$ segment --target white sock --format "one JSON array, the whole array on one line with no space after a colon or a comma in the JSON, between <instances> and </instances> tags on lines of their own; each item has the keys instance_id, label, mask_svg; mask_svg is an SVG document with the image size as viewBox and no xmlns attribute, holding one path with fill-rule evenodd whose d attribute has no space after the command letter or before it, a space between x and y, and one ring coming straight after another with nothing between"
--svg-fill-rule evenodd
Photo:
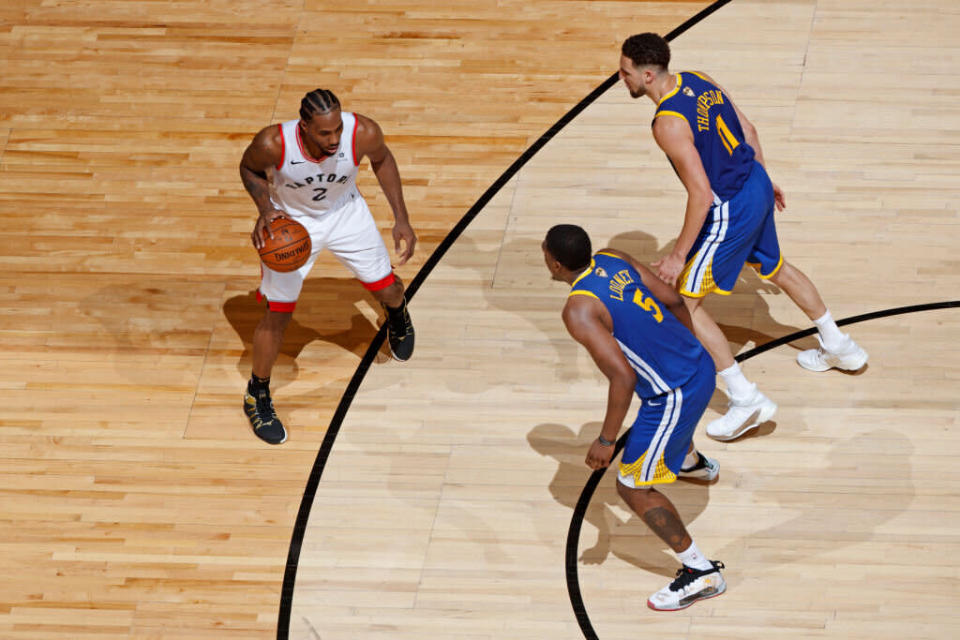
<instances>
[{"instance_id":1,"label":"white sock","mask_svg":"<svg viewBox=\"0 0 960 640\"><path fill-rule=\"evenodd\" d=\"M845 337L834 320L829 310L825 314L813 322L817 327L825 348L830 351L835 351L844 345Z\"/></svg>"},{"instance_id":2,"label":"white sock","mask_svg":"<svg viewBox=\"0 0 960 640\"><path fill-rule=\"evenodd\" d=\"M755 386L746 379L741 370L738 363L734 362L734 364L718 374L724 381L731 398L735 400L748 400L753 394Z\"/></svg>"},{"instance_id":3,"label":"white sock","mask_svg":"<svg viewBox=\"0 0 960 640\"><path fill-rule=\"evenodd\" d=\"M686 455L682 464L681 469L689 469L695 466L699 461L699 455L696 449L691 449Z\"/></svg>"},{"instance_id":4,"label":"white sock","mask_svg":"<svg viewBox=\"0 0 960 640\"><path fill-rule=\"evenodd\" d=\"M684 551L675 553L682 564L691 568L701 570L712 568L712 564L700 551L696 546L695 542L691 541L691 545Z\"/></svg>"}]
</instances>

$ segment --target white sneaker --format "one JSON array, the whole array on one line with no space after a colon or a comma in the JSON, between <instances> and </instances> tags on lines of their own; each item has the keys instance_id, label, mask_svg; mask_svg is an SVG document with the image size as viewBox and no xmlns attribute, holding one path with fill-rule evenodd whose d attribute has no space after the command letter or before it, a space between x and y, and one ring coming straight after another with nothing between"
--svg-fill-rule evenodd
<instances>
[{"instance_id":1,"label":"white sneaker","mask_svg":"<svg viewBox=\"0 0 960 640\"><path fill-rule=\"evenodd\" d=\"M860 347L855 342L848 334L844 334L844 344L839 350L831 351L826 349L819 334L817 336L820 348L801 351L797 356L797 361L800 366L811 371L822 372L834 368L852 371L860 370L868 361L868 354Z\"/></svg>"},{"instance_id":2,"label":"white sneaker","mask_svg":"<svg viewBox=\"0 0 960 640\"><path fill-rule=\"evenodd\" d=\"M683 478L709 481L713 481L719 474L719 463L714 459L708 458L697 450L698 462L689 468L682 468L677 475L678 478Z\"/></svg>"},{"instance_id":3,"label":"white sneaker","mask_svg":"<svg viewBox=\"0 0 960 640\"><path fill-rule=\"evenodd\" d=\"M756 389L754 384L754 395L748 402L742 403L731 399L727 413L723 416L709 423L706 428L707 434L717 440L726 441L736 439L760 424L772 418L777 409L777 404L772 401Z\"/></svg>"},{"instance_id":4,"label":"white sneaker","mask_svg":"<svg viewBox=\"0 0 960 640\"><path fill-rule=\"evenodd\" d=\"M673 611L687 608L696 601L717 596L723 593L726 589L726 583L719 570L725 568L723 563L718 561L711 561L712 568L704 570L698 570L685 566L678 570L676 579L667 586L650 596L647 603L649 608L660 611Z\"/></svg>"}]
</instances>

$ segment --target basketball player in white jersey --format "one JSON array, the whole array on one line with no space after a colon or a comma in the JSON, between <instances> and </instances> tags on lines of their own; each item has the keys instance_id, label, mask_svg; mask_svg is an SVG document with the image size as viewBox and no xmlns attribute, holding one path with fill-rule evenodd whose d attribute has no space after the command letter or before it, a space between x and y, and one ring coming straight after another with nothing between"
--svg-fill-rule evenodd
<instances>
[{"instance_id":1,"label":"basketball player in white jersey","mask_svg":"<svg viewBox=\"0 0 960 640\"><path fill-rule=\"evenodd\" d=\"M390 350L394 358L404 362L413 354L414 330L406 307L403 283L393 273L389 255L368 207L355 184L360 161L367 156L395 217L393 236L400 266L413 255L416 240L404 202L398 169L377 122L362 115L341 111L339 100L330 90L317 89L306 94L301 101L300 118L262 129L244 152L240 165L241 180L260 212L251 236L256 249L263 247L263 233L271 234L268 223L277 218L290 218L302 224L310 234L313 254L301 268L287 273L276 272L262 265L262 280L257 296L268 301L265 314L254 332L252 374L244 398L244 410L257 436L270 444L281 444L288 436L273 407L269 389L271 371L305 279L323 248L329 249L386 309Z\"/></svg>"}]
</instances>

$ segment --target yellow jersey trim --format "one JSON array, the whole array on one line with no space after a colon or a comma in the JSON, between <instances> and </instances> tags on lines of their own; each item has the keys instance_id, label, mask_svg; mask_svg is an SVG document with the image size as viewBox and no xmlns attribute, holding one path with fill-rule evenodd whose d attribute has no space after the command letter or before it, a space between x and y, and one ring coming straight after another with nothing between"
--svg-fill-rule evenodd
<instances>
[{"instance_id":1,"label":"yellow jersey trim","mask_svg":"<svg viewBox=\"0 0 960 640\"><path fill-rule=\"evenodd\" d=\"M595 267L595 260L591 257L591 261L587 269L582 273L571 283L571 287L575 286L578 282L591 273Z\"/></svg>"},{"instance_id":2,"label":"yellow jersey trim","mask_svg":"<svg viewBox=\"0 0 960 640\"><path fill-rule=\"evenodd\" d=\"M568 297L576 295L582 295L592 297L599 300L598 296L591 291L583 290L574 290L576 291L571 291Z\"/></svg>"},{"instance_id":3,"label":"yellow jersey trim","mask_svg":"<svg viewBox=\"0 0 960 640\"><path fill-rule=\"evenodd\" d=\"M675 87L669 92L664 96L661 99L658 103L658 106L678 92L682 85L682 74L677 72L677 82Z\"/></svg>"},{"instance_id":4,"label":"yellow jersey trim","mask_svg":"<svg viewBox=\"0 0 960 640\"><path fill-rule=\"evenodd\" d=\"M620 259L622 259L621 256L610 253L603 251L601 251L596 254L598 255L603 255L609 257Z\"/></svg>"},{"instance_id":5,"label":"yellow jersey trim","mask_svg":"<svg viewBox=\"0 0 960 640\"><path fill-rule=\"evenodd\" d=\"M694 75L707 82L711 82L704 75L696 71L688 71L690 70L683 72L686 73L690 73Z\"/></svg>"},{"instance_id":6,"label":"yellow jersey trim","mask_svg":"<svg viewBox=\"0 0 960 640\"><path fill-rule=\"evenodd\" d=\"M747 262L747 264L755 269L758 275L762 279L769 279L775 276L782 266L784 262L783 256L781 255L776 266L771 273L765 275L761 271L762 266L761 263L757 263Z\"/></svg>"},{"instance_id":7,"label":"yellow jersey trim","mask_svg":"<svg viewBox=\"0 0 960 640\"><path fill-rule=\"evenodd\" d=\"M667 115L683 119L685 121L689 122L686 117L682 114L678 112L672 111L665 110L655 113L655 119L663 115Z\"/></svg>"}]
</instances>

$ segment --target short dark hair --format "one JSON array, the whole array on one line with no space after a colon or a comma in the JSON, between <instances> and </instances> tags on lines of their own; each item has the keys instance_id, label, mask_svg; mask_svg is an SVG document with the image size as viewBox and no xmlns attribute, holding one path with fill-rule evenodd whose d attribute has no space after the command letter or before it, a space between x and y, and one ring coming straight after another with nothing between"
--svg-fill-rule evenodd
<instances>
[{"instance_id":1,"label":"short dark hair","mask_svg":"<svg viewBox=\"0 0 960 640\"><path fill-rule=\"evenodd\" d=\"M300 118L304 121L309 121L316 113L326 113L334 110L340 108L340 102L333 92L325 89L318 88L304 95L301 101L300 112Z\"/></svg>"},{"instance_id":2,"label":"short dark hair","mask_svg":"<svg viewBox=\"0 0 960 640\"><path fill-rule=\"evenodd\" d=\"M630 36L624 42L622 46L622 54L629 58L635 66L654 65L666 70L670 61L670 49L666 40L660 36L654 33L647 32Z\"/></svg>"},{"instance_id":3,"label":"short dark hair","mask_svg":"<svg viewBox=\"0 0 960 640\"><path fill-rule=\"evenodd\" d=\"M561 224L553 227L547 232L545 243L547 249L554 258L566 269L576 272L589 266L592 256L591 241L586 231L577 225Z\"/></svg>"}]
</instances>

